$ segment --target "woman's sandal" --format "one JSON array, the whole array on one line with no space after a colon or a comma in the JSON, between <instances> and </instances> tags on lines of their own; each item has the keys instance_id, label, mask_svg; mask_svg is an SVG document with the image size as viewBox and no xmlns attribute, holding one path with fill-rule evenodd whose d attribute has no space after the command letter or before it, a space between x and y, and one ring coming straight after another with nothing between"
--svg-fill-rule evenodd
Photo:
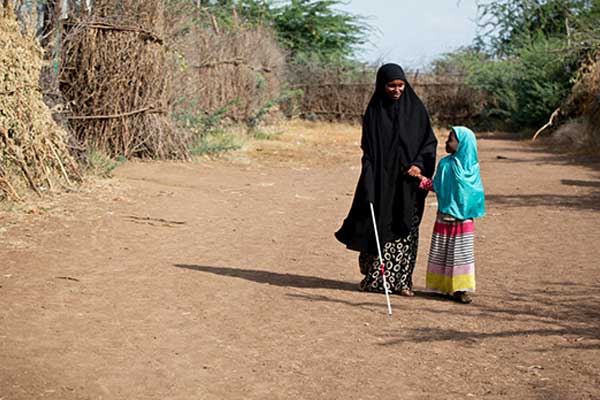
<instances>
[{"instance_id":1,"label":"woman's sandal","mask_svg":"<svg viewBox=\"0 0 600 400\"><path fill-rule=\"evenodd\" d=\"M468 292L462 291L456 291L458 292L454 292L453 296L455 300L463 304L468 304L472 302L472 299Z\"/></svg>"},{"instance_id":2,"label":"woman's sandal","mask_svg":"<svg viewBox=\"0 0 600 400\"><path fill-rule=\"evenodd\" d=\"M399 295L401 296L410 297L414 297L415 295L413 291L409 289L403 289L399 291Z\"/></svg>"}]
</instances>

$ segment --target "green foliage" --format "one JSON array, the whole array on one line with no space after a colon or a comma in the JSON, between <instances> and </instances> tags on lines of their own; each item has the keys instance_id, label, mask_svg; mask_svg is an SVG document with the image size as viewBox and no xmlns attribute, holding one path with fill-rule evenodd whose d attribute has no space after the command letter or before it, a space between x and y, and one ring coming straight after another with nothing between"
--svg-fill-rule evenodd
<instances>
[{"instance_id":1,"label":"green foliage","mask_svg":"<svg viewBox=\"0 0 600 400\"><path fill-rule=\"evenodd\" d=\"M291 52L292 59L304 55L311 55L325 61L347 59L354 53L354 47L364 43L368 29L363 20L356 16L333 9L341 2L336 0L323 0L319 1L307 0L292 0L287 4L277 8L273 25L283 46Z\"/></svg>"},{"instance_id":2,"label":"green foliage","mask_svg":"<svg viewBox=\"0 0 600 400\"><path fill-rule=\"evenodd\" d=\"M260 140L271 140L278 136L280 136L283 132L279 131L269 132L271 131L259 130L254 130L253 133L252 137L255 139Z\"/></svg>"},{"instance_id":3,"label":"green foliage","mask_svg":"<svg viewBox=\"0 0 600 400\"><path fill-rule=\"evenodd\" d=\"M444 55L433 63L433 72L438 75L445 76L463 76L467 85L488 95L489 102L486 106L486 110L483 117L487 118L491 117L503 119L510 119L511 114L517 109L517 101L514 89L515 84L518 80L515 60L505 61L494 60L486 54L474 48L465 48L456 52Z\"/></svg>"},{"instance_id":4,"label":"green foliage","mask_svg":"<svg viewBox=\"0 0 600 400\"><path fill-rule=\"evenodd\" d=\"M210 113L198 107L198 99L181 99L181 103L175 105L172 117L177 127L190 132L197 137L212 133L220 127L231 106L238 104L236 99L225 106L212 113ZM187 105L180 104L187 100Z\"/></svg>"},{"instance_id":5,"label":"green foliage","mask_svg":"<svg viewBox=\"0 0 600 400\"><path fill-rule=\"evenodd\" d=\"M495 58L475 49L465 49L445 56L434 63L434 73L442 75L462 75L469 86L487 94L488 102L483 118L495 118L510 123L514 128L526 126L538 126L544 123L552 113L568 95L577 64L577 58L575 54L563 51L566 45L562 39L540 39L528 46L519 48L513 57L502 59Z\"/></svg>"},{"instance_id":6,"label":"green foliage","mask_svg":"<svg viewBox=\"0 0 600 400\"><path fill-rule=\"evenodd\" d=\"M237 136L231 133L226 132L222 130L216 130L199 137L194 146L190 150L191 154L196 155L211 154L239 149L242 145L242 140Z\"/></svg>"},{"instance_id":7,"label":"green foliage","mask_svg":"<svg viewBox=\"0 0 600 400\"><path fill-rule=\"evenodd\" d=\"M495 56L501 57L513 55L521 48L532 44L538 40L575 35L580 32L595 30L600 12L600 3L596 0L496 0L479 3L479 26L483 29L476 39L476 44L480 47L485 49Z\"/></svg>"},{"instance_id":8,"label":"green foliage","mask_svg":"<svg viewBox=\"0 0 600 400\"><path fill-rule=\"evenodd\" d=\"M123 156L119 156L115 159L94 148L90 148L87 152L86 172L91 175L108 178L108 177L112 177L115 168L127 161L127 158Z\"/></svg>"},{"instance_id":9,"label":"green foliage","mask_svg":"<svg viewBox=\"0 0 600 400\"><path fill-rule=\"evenodd\" d=\"M255 114L251 116L247 119L246 124L251 131L256 128L268 113L273 107L282 103L287 102L302 95L302 90L284 90L277 98L269 100L261 107L257 110Z\"/></svg>"},{"instance_id":10,"label":"green foliage","mask_svg":"<svg viewBox=\"0 0 600 400\"><path fill-rule=\"evenodd\" d=\"M317 59L321 62L328 62L334 60L350 59L354 53L356 47L365 43L367 34L370 28L361 17L334 8L343 2L339 0L293 0L282 2L275 2L271 0L220 0L218 1L201 1L202 6L219 19L220 24L231 26L237 16L242 23L268 26L274 30L281 46L288 51L292 60L306 56Z\"/></svg>"},{"instance_id":11,"label":"green foliage","mask_svg":"<svg viewBox=\"0 0 600 400\"><path fill-rule=\"evenodd\" d=\"M172 118L179 129L189 132L193 137L190 153L194 155L210 154L239 149L242 144L240 138L232 134L227 132L223 129L224 121L231 106L235 105L237 101L231 102L213 113L209 113L197 107L198 99L191 99L185 107L182 103L188 99L181 99L180 103L176 105L175 110L172 114Z\"/></svg>"},{"instance_id":12,"label":"green foliage","mask_svg":"<svg viewBox=\"0 0 600 400\"><path fill-rule=\"evenodd\" d=\"M238 14L246 23L262 25L269 25L274 17L274 11L272 5L272 1L264 0L244 0L238 2L235 8Z\"/></svg>"},{"instance_id":13,"label":"green foliage","mask_svg":"<svg viewBox=\"0 0 600 400\"><path fill-rule=\"evenodd\" d=\"M432 63L436 74L462 75L468 85L487 94L487 105L483 117L497 119L511 124L514 128L537 127L546 122L553 111L562 104L569 95L577 69L586 55L598 49L600 42L600 29L597 22L600 15L600 2L596 0L503 0L482 2L479 6L479 25L484 29L471 47L448 54Z\"/></svg>"},{"instance_id":14,"label":"green foliage","mask_svg":"<svg viewBox=\"0 0 600 400\"><path fill-rule=\"evenodd\" d=\"M568 95L577 66L577 57L570 53L565 51L565 42L560 39L540 39L529 45L518 50L517 79L515 91L518 99L518 108L513 115L513 119L517 124L540 125L547 121L549 116L561 103Z\"/></svg>"}]
</instances>

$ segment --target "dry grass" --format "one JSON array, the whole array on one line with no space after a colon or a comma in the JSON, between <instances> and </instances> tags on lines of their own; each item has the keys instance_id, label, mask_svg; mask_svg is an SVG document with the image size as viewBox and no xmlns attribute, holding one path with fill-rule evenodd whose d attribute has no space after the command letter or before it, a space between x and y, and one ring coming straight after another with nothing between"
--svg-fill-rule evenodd
<instances>
[{"instance_id":1,"label":"dry grass","mask_svg":"<svg viewBox=\"0 0 600 400\"><path fill-rule=\"evenodd\" d=\"M266 133L271 137L267 140L261 139L247 139L242 149L228 154L227 158L235 161L248 162L256 162L269 165L285 165L291 167L298 167L330 165L358 158L360 161L360 150L359 145L361 128L359 124L325 122L317 121L313 122L299 119L293 119L270 127Z\"/></svg>"},{"instance_id":2,"label":"dry grass","mask_svg":"<svg viewBox=\"0 0 600 400\"><path fill-rule=\"evenodd\" d=\"M0 7L0 201L10 199L18 201L27 196L27 188L41 196L43 192L60 189L69 186L80 179L79 169L67 148L67 133L54 122L50 111L44 102L39 84L40 73L42 66L42 51L30 33L23 34L11 10Z\"/></svg>"},{"instance_id":3,"label":"dry grass","mask_svg":"<svg viewBox=\"0 0 600 400\"><path fill-rule=\"evenodd\" d=\"M350 163L353 168L360 168L361 148L360 150L361 128L360 123L344 122L310 121L299 119L293 119L269 128L272 135L271 139L265 140L248 139L240 151L229 153L227 157L234 160L246 162L252 161L275 165L285 165L293 167L308 166L316 167L338 165L342 163ZM438 141L442 144L448 135L448 128L434 128Z\"/></svg>"}]
</instances>

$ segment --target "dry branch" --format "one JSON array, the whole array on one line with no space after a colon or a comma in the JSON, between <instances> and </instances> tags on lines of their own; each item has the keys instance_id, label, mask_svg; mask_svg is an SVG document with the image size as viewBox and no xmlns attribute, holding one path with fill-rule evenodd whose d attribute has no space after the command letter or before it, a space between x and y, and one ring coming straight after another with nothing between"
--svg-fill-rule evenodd
<instances>
[{"instance_id":1,"label":"dry branch","mask_svg":"<svg viewBox=\"0 0 600 400\"><path fill-rule=\"evenodd\" d=\"M535 133L532 138L532 142L536 140L537 138L542 132L553 124L555 119L558 115L559 114L561 109L559 107L552 113L550 117L548 122L539 129Z\"/></svg>"},{"instance_id":2,"label":"dry branch","mask_svg":"<svg viewBox=\"0 0 600 400\"><path fill-rule=\"evenodd\" d=\"M66 26L74 26L85 27L89 29L108 30L113 31L132 32L141 33L143 38L148 40L153 41L159 44L163 44L163 39L157 34L151 31L137 27L127 26L121 26L112 24L105 22L101 22L83 21L78 23L68 22L62 23Z\"/></svg>"},{"instance_id":3,"label":"dry branch","mask_svg":"<svg viewBox=\"0 0 600 400\"><path fill-rule=\"evenodd\" d=\"M263 66L258 67L250 65L245 59L241 59L237 59L223 60L218 60L207 62L197 65L193 65L190 67L198 69L209 68L214 68L219 67L225 65L233 65L237 67L241 65L253 71L268 73L273 72L273 69L269 67Z\"/></svg>"},{"instance_id":4,"label":"dry branch","mask_svg":"<svg viewBox=\"0 0 600 400\"><path fill-rule=\"evenodd\" d=\"M245 60L240 58L235 58L237 59L226 60L222 60L207 62L204 63L199 65L193 65L194 68L213 68L217 66L230 64L231 65L237 66L241 64L246 64Z\"/></svg>"},{"instance_id":5,"label":"dry branch","mask_svg":"<svg viewBox=\"0 0 600 400\"><path fill-rule=\"evenodd\" d=\"M7 190L12 199L16 201L22 201L22 199L15 190L8 179L8 178L1 176L0 177L0 184L4 185L7 188L1 190Z\"/></svg>"},{"instance_id":6,"label":"dry branch","mask_svg":"<svg viewBox=\"0 0 600 400\"><path fill-rule=\"evenodd\" d=\"M153 113L166 113L165 110L156 109L152 107L145 107L138 110L131 111L108 115L101 115L79 116L66 116L65 118L69 120L83 120L104 119L119 118L131 116L137 114L146 112Z\"/></svg>"}]
</instances>

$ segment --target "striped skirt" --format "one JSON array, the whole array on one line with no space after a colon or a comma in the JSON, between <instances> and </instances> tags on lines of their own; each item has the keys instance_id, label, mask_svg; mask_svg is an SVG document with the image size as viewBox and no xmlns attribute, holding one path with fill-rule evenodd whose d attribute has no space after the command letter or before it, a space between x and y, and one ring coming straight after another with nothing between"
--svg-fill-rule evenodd
<instances>
[{"instance_id":1,"label":"striped skirt","mask_svg":"<svg viewBox=\"0 0 600 400\"><path fill-rule=\"evenodd\" d=\"M457 291L475 292L474 241L474 225L473 220L458 220L448 215L438 212L433 232L426 276L426 287L430 290L446 294L451 294Z\"/></svg>"}]
</instances>

